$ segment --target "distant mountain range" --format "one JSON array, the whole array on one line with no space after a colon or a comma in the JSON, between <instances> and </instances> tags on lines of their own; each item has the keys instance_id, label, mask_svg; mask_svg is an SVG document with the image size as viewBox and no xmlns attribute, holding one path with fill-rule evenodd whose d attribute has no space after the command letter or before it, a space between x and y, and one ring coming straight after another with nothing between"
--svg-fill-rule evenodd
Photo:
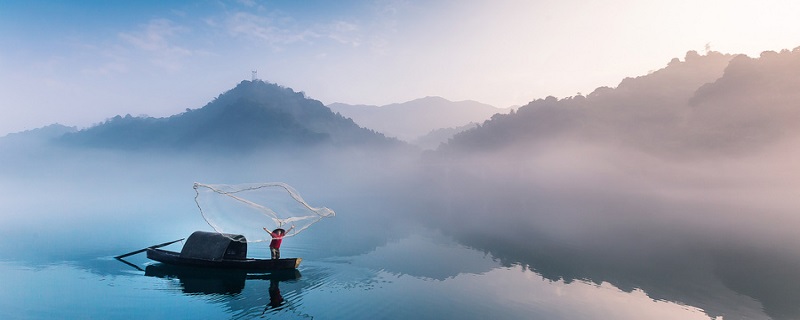
<instances>
[{"instance_id":1,"label":"distant mountain range","mask_svg":"<svg viewBox=\"0 0 800 320\"><path fill-rule=\"evenodd\" d=\"M328 105L331 110L352 119L360 125L408 142L412 142L435 130L442 129L448 129L462 127L471 123L480 123L488 119L493 115L499 113L508 113L509 109L501 109L485 104L474 101L463 101L455 102L439 97L427 97L406 102L381 106L367 105L354 105L335 103Z\"/></svg>"},{"instance_id":2,"label":"distant mountain range","mask_svg":"<svg viewBox=\"0 0 800 320\"><path fill-rule=\"evenodd\" d=\"M35 129L9 134L1 138L0 142L7 143L21 144L32 143L38 143L43 142L63 136L65 134L78 131L77 127L70 127L59 124L52 124L47 126Z\"/></svg>"},{"instance_id":3,"label":"distant mountain range","mask_svg":"<svg viewBox=\"0 0 800 320\"><path fill-rule=\"evenodd\" d=\"M679 157L703 154L741 154L754 151L776 141L797 136L800 128L800 78L796 73L800 68L800 48L778 52L765 52L758 58L709 52L704 56L690 50L684 60L674 59L664 68L643 76L624 79L617 88L600 87L587 96L580 95L559 100L553 97L536 100L507 115L497 115L477 128L456 135L444 148L452 152L494 152L502 150L522 150L546 152L536 146L559 141L568 141L586 143L613 143L664 156Z\"/></svg>"},{"instance_id":4,"label":"distant mountain range","mask_svg":"<svg viewBox=\"0 0 800 320\"><path fill-rule=\"evenodd\" d=\"M274 84L257 80L253 81L243 81L234 88L220 95L204 107L165 118L117 116L98 125L79 131L64 134L58 141L63 144L103 148L128 149L201 150L247 151L267 147L301 147L319 145L342 146L381 146L400 145L400 142L368 129L361 128L352 121L332 112L319 101L306 98L304 94Z\"/></svg>"},{"instance_id":5,"label":"distant mountain range","mask_svg":"<svg viewBox=\"0 0 800 320\"><path fill-rule=\"evenodd\" d=\"M327 106L291 89L261 81L243 81L201 108L164 118L117 116L95 126L83 130L57 125L5 136L0 144L23 144L46 140L65 145L115 149L214 150L251 150L275 146L395 146L404 144L394 137L431 149L449 140L440 150L448 152L493 152L506 149L537 151L536 145L561 141L612 143L672 157L706 153L731 154L747 152L800 133L800 78L795 70L800 70L800 48L778 52L763 52L759 58L710 52L704 55L689 51L683 60L675 58L664 68L643 76L624 79L616 88L602 87L589 94L559 99L552 97L535 100L513 112L472 101L452 102L439 97L428 97L403 103L381 106L351 105L336 103Z\"/></svg>"}]
</instances>

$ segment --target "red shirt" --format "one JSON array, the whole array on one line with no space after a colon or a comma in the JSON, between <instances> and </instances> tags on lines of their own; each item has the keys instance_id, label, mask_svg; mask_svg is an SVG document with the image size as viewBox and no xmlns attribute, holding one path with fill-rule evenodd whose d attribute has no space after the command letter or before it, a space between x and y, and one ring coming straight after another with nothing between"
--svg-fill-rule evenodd
<instances>
[{"instance_id":1,"label":"red shirt","mask_svg":"<svg viewBox=\"0 0 800 320\"><path fill-rule=\"evenodd\" d=\"M270 245L271 248L274 248L279 249L281 245L283 237L284 236L276 232L273 232L269 234L271 234L272 238Z\"/></svg>"}]
</instances>

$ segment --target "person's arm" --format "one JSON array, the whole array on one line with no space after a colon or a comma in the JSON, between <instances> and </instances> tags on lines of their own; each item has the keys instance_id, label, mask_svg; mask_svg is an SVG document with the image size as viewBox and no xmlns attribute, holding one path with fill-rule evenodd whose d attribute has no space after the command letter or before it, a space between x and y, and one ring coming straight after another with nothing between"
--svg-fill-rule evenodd
<instances>
[{"instance_id":1,"label":"person's arm","mask_svg":"<svg viewBox=\"0 0 800 320\"><path fill-rule=\"evenodd\" d=\"M296 227L293 225L285 232L288 233Z\"/></svg>"}]
</instances>

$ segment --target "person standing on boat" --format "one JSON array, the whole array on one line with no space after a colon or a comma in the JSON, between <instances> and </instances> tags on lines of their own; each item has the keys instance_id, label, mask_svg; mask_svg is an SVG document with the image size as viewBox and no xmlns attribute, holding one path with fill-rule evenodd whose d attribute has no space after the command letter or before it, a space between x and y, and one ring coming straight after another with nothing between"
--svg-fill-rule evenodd
<instances>
[{"instance_id":1,"label":"person standing on boat","mask_svg":"<svg viewBox=\"0 0 800 320\"><path fill-rule=\"evenodd\" d=\"M288 232L294 229L294 225L288 230L285 230L281 228L276 229L271 232L264 227L263 229L271 235L272 239L270 245L271 259L280 259L280 248L284 235Z\"/></svg>"}]
</instances>

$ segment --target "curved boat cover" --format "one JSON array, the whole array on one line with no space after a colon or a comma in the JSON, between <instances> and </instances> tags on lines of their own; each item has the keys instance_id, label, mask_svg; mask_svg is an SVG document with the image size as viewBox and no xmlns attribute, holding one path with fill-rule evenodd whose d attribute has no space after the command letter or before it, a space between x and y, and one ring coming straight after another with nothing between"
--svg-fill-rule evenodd
<instances>
[{"instance_id":1,"label":"curved boat cover","mask_svg":"<svg viewBox=\"0 0 800 320\"><path fill-rule=\"evenodd\" d=\"M189 236L182 249L180 255L181 258L189 258L216 261L226 259L246 259L247 249L247 243L245 237L241 235L229 234L224 234L213 232L196 231Z\"/></svg>"}]
</instances>

